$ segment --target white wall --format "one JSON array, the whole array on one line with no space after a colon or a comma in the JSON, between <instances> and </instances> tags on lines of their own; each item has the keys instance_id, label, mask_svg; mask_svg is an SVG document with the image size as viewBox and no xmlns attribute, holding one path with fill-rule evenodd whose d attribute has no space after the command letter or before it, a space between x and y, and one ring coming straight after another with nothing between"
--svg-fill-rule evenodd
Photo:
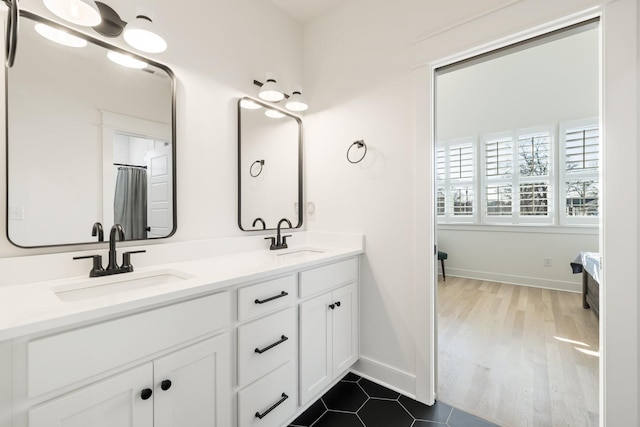
<instances>
[{"instance_id":1,"label":"white wall","mask_svg":"<svg viewBox=\"0 0 640 427\"><path fill-rule=\"evenodd\" d=\"M364 362L359 367L366 373L383 373L390 384L428 400L429 392L425 374L433 361L429 356L429 312L432 301L428 291L429 253L428 210L422 196L428 197L430 157L428 143L431 138L428 65L515 33L547 23L601 3L587 0L541 1L534 0L479 2L467 0L444 2L355 0L305 26L304 64L306 93L314 108L305 118L306 135L307 199L316 203L316 212L308 221L309 230L345 230L362 232L367 236L362 288L362 335L361 349ZM605 367L611 377L606 382L606 418L608 425L637 425L637 408L629 402L638 397L636 381L620 392L619 361L628 359L615 349L607 359ZM356 166L347 163L344 154L351 142L363 138L370 148L369 163ZM609 285L629 294L635 307L637 272L626 269L627 281L610 281ZM609 30L615 32L619 19L635 30L635 12L627 18L612 13ZM637 349L637 325L631 323L631 342L626 341L635 361ZM637 234L634 227L628 236L629 244L619 243L634 256ZM621 324L616 312L616 302L612 302L610 325ZM619 0L622 9L635 8L633 0ZM631 363L629 373L634 380L637 376L637 368ZM620 344L621 337L612 335L611 340ZM426 115L417 118L417 110ZM415 72L421 65L425 71Z\"/></svg>"}]
</instances>

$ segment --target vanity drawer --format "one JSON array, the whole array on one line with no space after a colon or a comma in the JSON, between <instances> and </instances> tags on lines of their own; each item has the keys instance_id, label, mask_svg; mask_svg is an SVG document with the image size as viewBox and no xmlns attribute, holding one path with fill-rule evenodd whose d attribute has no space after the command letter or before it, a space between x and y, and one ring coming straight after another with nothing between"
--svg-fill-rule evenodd
<instances>
[{"instance_id":1,"label":"vanity drawer","mask_svg":"<svg viewBox=\"0 0 640 427\"><path fill-rule=\"evenodd\" d=\"M238 427L282 427L288 419L293 416L296 410L297 394L295 371L295 364L291 361L284 365L250 386L238 392Z\"/></svg>"},{"instance_id":2,"label":"vanity drawer","mask_svg":"<svg viewBox=\"0 0 640 427\"><path fill-rule=\"evenodd\" d=\"M240 387L248 384L286 362L295 358L297 337L296 328L296 310L292 307L283 311L276 313L239 327L238 332L238 381Z\"/></svg>"},{"instance_id":3,"label":"vanity drawer","mask_svg":"<svg viewBox=\"0 0 640 427\"><path fill-rule=\"evenodd\" d=\"M322 292L350 282L356 281L358 277L358 262L357 257L324 266L304 271L300 273L300 297L302 298Z\"/></svg>"},{"instance_id":4,"label":"vanity drawer","mask_svg":"<svg viewBox=\"0 0 640 427\"><path fill-rule=\"evenodd\" d=\"M33 397L99 374L212 332L230 324L230 294L226 291L204 297L116 319L31 341L27 346L28 356L28 396Z\"/></svg>"},{"instance_id":5,"label":"vanity drawer","mask_svg":"<svg viewBox=\"0 0 640 427\"><path fill-rule=\"evenodd\" d=\"M241 322L254 317L262 315L288 305L294 302L295 298L296 276L292 275L241 288L238 291L238 320Z\"/></svg>"}]
</instances>

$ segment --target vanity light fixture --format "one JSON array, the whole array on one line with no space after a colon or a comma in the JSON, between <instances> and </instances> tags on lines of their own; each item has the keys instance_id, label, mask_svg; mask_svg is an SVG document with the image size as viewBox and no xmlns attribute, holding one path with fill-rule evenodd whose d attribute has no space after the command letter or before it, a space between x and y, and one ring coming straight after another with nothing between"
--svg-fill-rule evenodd
<instances>
[{"instance_id":1,"label":"vanity light fixture","mask_svg":"<svg viewBox=\"0 0 640 427\"><path fill-rule=\"evenodd\" d=\"M266 82L262 84L259 92L259 97L264 100L271 102L278 102L286 97L284 93L276 81L277 77L275 74L269 72L266 75Z\"/></svg>"},{"instance_id":2,"label":"vanity light fixture","mask_svg":"<svg viewBox=\"0 0 640 427\"><path fill-rule=\"evenodd\" d=\"M167 48L167 43L163 38L153 31L154 30L152 21L148 16L142 15L138 15L135 20L129 23L125 28L123 37L128 44L134 48L147 53L159 53L165 51Z\"/></svg>"},{"instance_id":3,"label":"vanity light fixture","mask_svg":"<svg viewBox=\"0 0 640 427\"><path fill-rule=\"evenodd\" d=\"M134 58L128 55L122 54L118 52L112 51L107 52L107 57L113 62L126 67L137 69L141 69L145 68L148 64L144 62Z\"/></svg>"},{"instance_id":4,"label":"vanity light fixture","mask_svg":"<svg viewBox=\"0 0 640 427\"><path fill-rule=\"evenodd\" d=\"M97 6L93 0L43 0L45 6L54 14L59 17L76 25L93 27L99 25L102 19Z\"/></svg>"},{"instance_id":5,"label":"vanity light fixture","mask_svg":"<svg viewBox=\"0 0 640 427\"><path fill-rule=\"evenodd\" d=\"M271 109L267 109L266 111L265 109L265 115L268 117L272 118L277 119L285 117L285 114L282 113L276 110Z\"/></svg>"},{"instance_id":6,"label":"vanity light fixture","mask_svg":"<svg viewBox=\"0 0 640 427\"><path fill-rule=\"evenodd\" d=\"M251 100L247 99L242 99L240 102L240 106L245 109L254 110L262 108L262 106L255 102Z\"/></svg>"},{"instance_id":7,"label":"vanity light fixture","mask_svg":"<svg viewBox=\"0 0 640 427\"><path fill-rule=\"evenodd\" d=\"M287 100L285 105L286 109L291 110L289 111L299 112L307 110L309 107L307 102L305 98L301 95L302 89L299 85L298 87L294 87L292 94Z\"/></svg>"},{"instance_id":8,"label":"vanity light fixture","mask_svg":"<svg viewBox=\"0 0 640 427\"><path fill-rule=\"evenodd\" d=\"M276 81L276 76L272 73L267 73L265 84L257 80L253 80L254 85L260 87L259 93L259 97L264 100L271 102L278 102L283 99L286 99L285 108L290 111L299 112L306 111L309 107L307 100L302 94L302 90L301 86L294 86L294 88L291 96L281 90Z\"/></svg>"},{"instance_id":9,"label":"vanity light fixture","mask_svg":"<svg viewBox=\"0 0 640 427\"><path fill-rule=\"evenodd\" d=\"M72 35L62 30L54 28L45 24L38 23L33 27L39 34L47 39L56 43L71 47L76 47L78 48L87 46L87 41L81 38Z\"/></svg>"}]
</instances>

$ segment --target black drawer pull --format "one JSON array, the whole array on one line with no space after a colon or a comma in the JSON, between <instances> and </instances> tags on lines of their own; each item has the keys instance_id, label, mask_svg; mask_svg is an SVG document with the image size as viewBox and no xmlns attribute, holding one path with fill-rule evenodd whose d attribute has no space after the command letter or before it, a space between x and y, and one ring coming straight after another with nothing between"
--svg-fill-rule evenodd
<instances>
[{"instance_id":1,"label":"black drawer pull","mask_svg":"<svg viewBox=\"0 0 640 427\"><path fill-rule=\"evenodd\" d=\"M142 400L147 400L151 397L153 393L151 389L150 388L146 388L141 391L141 396Z\"/></svg>"},{"instance_id":2,"label":"black drawer pull","mask_svg":"<svg viewBox=\"0 0 640 427\"><path fill-rule=\"evenodd\" d=\"M272 406L263 413L261 414L258 412L255 413L255 417L262 419L281 404L286 400L287 400L289 396L288 396L284 393L281 394L282 398Z\"/></svg>"},{"instance_id":3,"label":"black drawer pull","mask_svg":"<svg viewBox=\"0 0 640 427\"><path fill-rule=\"evenodd\" d=\"M161 382L161 389L164 391L166 391L170 389L172 385L172 384L171 380L166 379Z\"/></svg>"},{"instance_id":4,"label":"black drawer pull","mask_svg":"<svg viewBox=\"0 0 640 427\"><path fill-rule=\"evenodd\" d=\"M284 297L288 295L288 293L284 291L281 292L281 293L275 296L262 300L257 299L253 302L256 304L262 304L279 298Z\"/></svg>"},{"instance_id":5,"label":"black drawer pull","mask_svg":"<svg viewBox=\"0 0 640 427\"><path fill-rule=\"evenodd\" d=\"M288 339L289 338L284 335L282 335L280 340L262 349L257 348L256 347L254 351L257 353L261 354L282 343L288 340Z\"/></svg>"}]
</instances>

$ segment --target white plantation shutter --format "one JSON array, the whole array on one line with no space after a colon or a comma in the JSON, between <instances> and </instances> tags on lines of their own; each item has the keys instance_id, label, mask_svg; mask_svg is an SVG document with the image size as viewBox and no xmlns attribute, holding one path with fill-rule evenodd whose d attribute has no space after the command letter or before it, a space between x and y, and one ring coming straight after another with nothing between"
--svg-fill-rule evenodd
<instances>
[{"instance_id":1,"label":"white plantation shutter","mask_svg":"<svg viewBox=\"0 0 640 427\"><path fill-rule=\"evenodd\" d=\"M597 121L578 123L570 123L566 126L561 127L561 136L563 140L563 170L561 198L565 208L562 213L562 222L570 224L595 224L599 215L599 201L600 187L599 176L600 154L600 133Z\"/></svg>"},{"instance_id":2,"label":"white plantation shutter","mask_svg":"<svg viewBox=\"0 0 640 427\"><path fill-rule=\"evenodd\" d=\"M436 195L436 212L440 221L445 222L474 222L476 213L475 206L475 186L477 164L476 153L474 145L475 141L471 138L463 139L439 143L436 149L436 176L437 180Z\"/></svg>"}]
</instances>

